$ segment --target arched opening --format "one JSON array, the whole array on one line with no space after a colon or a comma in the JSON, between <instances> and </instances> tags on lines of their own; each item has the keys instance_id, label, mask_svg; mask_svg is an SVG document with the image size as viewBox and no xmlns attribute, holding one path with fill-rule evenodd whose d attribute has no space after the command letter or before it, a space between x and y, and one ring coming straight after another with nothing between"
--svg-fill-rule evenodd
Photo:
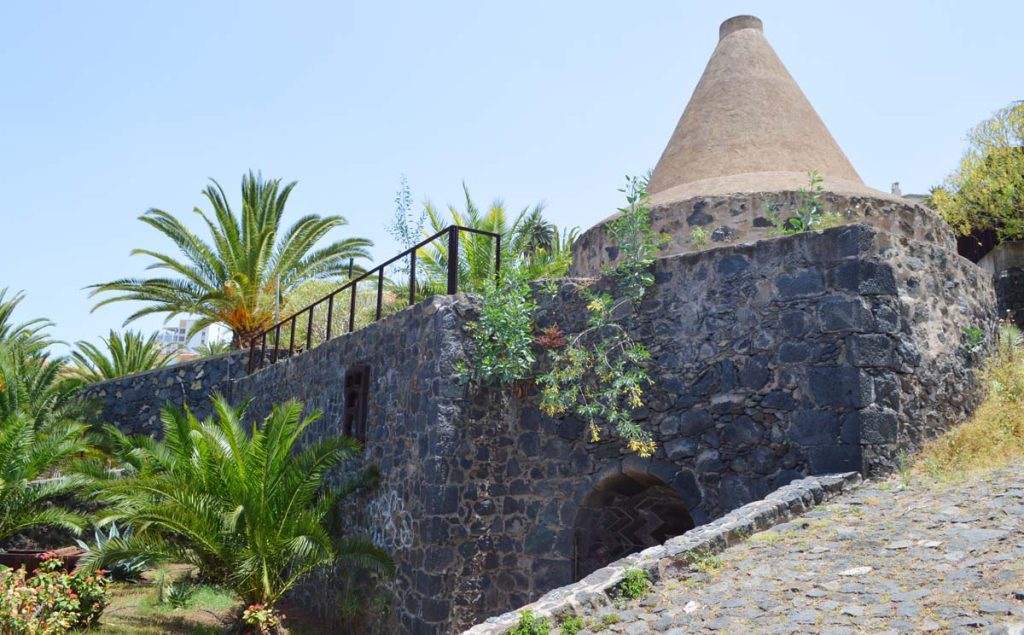
<instances>
[{"instance_id":1,"label":"arched opening","mask_svg":"<svg viewBox=\"0 0 1024 635\"><path fill-rule=\"evenodd\" d=\"M603 482L586 498L576 516L575 533L575 575L578 580L617 559L661 543L670 538L685 533L696 525L680 495L663 481L650 474L619 474Z\"/></svg>"}]
</instances>

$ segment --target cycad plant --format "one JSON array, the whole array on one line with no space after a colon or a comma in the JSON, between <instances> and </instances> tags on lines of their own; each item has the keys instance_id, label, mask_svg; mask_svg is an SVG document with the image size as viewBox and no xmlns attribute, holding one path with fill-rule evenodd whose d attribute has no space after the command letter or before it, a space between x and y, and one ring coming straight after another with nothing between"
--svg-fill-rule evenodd
<instances>
[{"instance_id":1,"label":"cycad plant","mask_svg":"<svg viewBox=\"0 0 1024 635\"><path fill-rule=\"evenodd\" d=\"M45 330L51 323L45 320L33 320L17 325L11 322L11 310L22 299L20 294L6 304L0 300L0 349L0 420L6 420L16 414L27 415L39 428L55 421L82 419L91 408L75 395L76 383L66 379L64 359L50 357L47 347L53 342Z\"/></svg>"},{"instance_id":2,"label":"cycad plant","mask_svg":"<svg viewBox=\"0 0 1024 635\"><path fill-rule=\"evenodd\" d=\"M85 557L84 565L94 567L126 558L143 556L151 560L187 563L196 566L200 577L233 590L246 604L271 607L303 576L316 569L340 562L386 572L392 567L387 555L365 540L338 536L329 529L340 499L370 479L365 475L338 488L327 484L325 477L331 468L360 452L358 442L346 436L331 436L299 449L298 439L319 414L301 418L302 405L292 400L278 406L261 422L248 428L242 424L246 406L235 408L218 396L213 401L215 416L200 422L190 413L169 408L162 411L163 441L111 432L127 470L123 476L112 478L101 486L99 496L112 505L107 514L135 528L132 537L110 540Z\"/></svg>"},{"instance_id":3,"label":"cycad plant","mask_svg":"<svg viewBox=\"0 0 1024 635\"><path fill-rule=\"evenodd\" d=\"M35 351L41 350L50 344L51 341L45 330L53 324L49 321L41 318L33 319L26 322L18 323L13 322L13 314L17 307L24 299L24 294L20 292L16 293L10 299L6 299L8 288L0 288L0 342L15 340L22 341L30 350Z\"/></svg>"},{"instance_id":4,"label":"cycad plant","mask_svg":"<svg viewBox=\"0 0 1024 635\"><path fill-rule=\"evenodd\" d=\"M566 275L571 261L570 249L578 234L577 228L561 229L544 218L544 205L541 203L513 214L508 211L501 199L495 199L487 210L481 210L473 200L467 187L463 184L465 210L460 210L449 204L444 212L429 203L425 204L431 235L452 224L495 233L501 236L501 267L506 270L517 269L529 279L552 278ZM495 243L492 237L462 231L459 236L459 291L482 293L498 279L495 273ZM448 242L444 237L418 251L418 257L423 264L423 272L418 279L423 296L433 293L444 293L448 267Z\"/></svg>"},{"instance_id":5,"label":"cycad plant","mask_svg":"<svg viewBox=\"0 0 1024 635\"><path fill-rule=\"evenodd\" d=\"M146 338L141 332L129 331L122 333L111 330L108 337L102 338L103 348L92 343L80 341L76 343L77 350L71 353L72 366L70 370L71 374L85 383L91 383L124 376L164 367L173 363L175 357L166 353L156 333Z\"/></svg>"},{"instance_id":6,"label":"cycad plant","mask_svg":"<svg viewBox=\"0 0 1024 635\"><path fill-rule=\"evenodd\" d=\"M57 504L56 500L81 487L85 482L85 477L62 474L59 468L88 450L85 438L85 427L78 423L67 421L50 421L38 426L29 415L21 412L0 415L0 540L4 540L24 530L38 526L58 527L77 533L85 521L80 515Z\"/></svg>"},{"instance_id":7,"label":"cycad plant","mask_svg":"<svg viewBox=\"0 0 1024 635\"><path fill-rule=\"evenodd\" d=\"M82 517L64 508L55 501L83 484L84 477L61 474L65 465L88 451L85 426L75 421L88 409L74 394L74 386L62 378L63 360L50 358L46 350L51 341L45 330L51 323L41 319L13 323L12 314L24 296L17 294L10 300L4 300L4 291L0 289L0 541L19 532L39 525L63 528L76 531L81 527Z\"/></svg>"},{"instance_id":8,"label":"cycad plant","mask_svg":"<svg viewBox=\"0 0 1024 635\"><path fill-rule=\"evenodd\" d=\"M495 233L501 236L501 254L503 263L510 264L521 252L520 236L519 231L524 218L531 211L527 208L514 215L510 214L501 199L495 199L486 210L481 210L473 200L467 186L463 183L465 210L461 211L449 204L444 212L427 201L425 206L430 227L427 231L433 234L452 224ZM489 236L461 231L459 235L459 291L482 292L495 278L495 239ZM443 293L448 269L448 241L443 237L418 251L418 256L425 274L422 278L433 282L437 292ZM534 210L541 210L543 206L537 205Z\"/></svg>"},{"instance_id":9,"label":"cycad plant","mask_svg":"<svg viewBox=\"0 0 1024 635\"><path fill-rule=\"evenodd\" d=\"M114 294L99 302L95 308L117 301L139 301L147 305L131 315L126 323L148 314L165 313L169 318L181 314L198 315L193 333L219 321L233 331L233 346L244 348L255 335L272 324L278 306L286 301L289 293L307 280L339 278L348 270L349 260L367 258L371 241L361 238L349 238L320 245L330 231L347 223L342 216L304 215L286 230L281 226L286 204L296 182L282 186L279 179L266 180L250 171L242 180L242 203L240 216L233 211L221 186L214 180L202 193L213 209L212 215L195 208L209 231L209 239L201 238L174 215L160 209L150 209L140 219L169 238L181 254L171 255L147 249L136 249L131 253L149 256L156 261L148 267L166 272L166 277L126 278L91 286L92 294Z\"/></svg>"}]
</instances>

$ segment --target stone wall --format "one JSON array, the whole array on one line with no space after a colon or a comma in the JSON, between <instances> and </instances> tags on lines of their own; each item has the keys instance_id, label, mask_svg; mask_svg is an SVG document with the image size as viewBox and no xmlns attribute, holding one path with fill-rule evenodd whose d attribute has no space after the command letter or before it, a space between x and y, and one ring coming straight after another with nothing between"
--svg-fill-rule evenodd
<instances>
[{"instance_id":1,"label":"stone wall","mask_svg":"<svg viewBox=\"0 0 1024 635\"><path fill-rule=\"evenodd\" d=\"M380 469L380 484L345 509L345 524L352 533L371 537L374 543L391 552L398 571L390 586L393 592L395 622L383 632L440 633L450 629L450 605L457 592L457 577L446 570L457 558L451 545L456 536L467 534L465 506L474 504L475 493L458 486L469 481L452 461L452 450L465 432L464 403L465 388L458 381L452 364L463 349L464 315L473 305L465 296L435 297L352 333L334 339L306 353L281 361L234 383L230 395L234 402L252 399L248 416L254 419L265 415L274 404L294 397L304 402L308 411L319 410L324 415L308 429L306 441L341 434L345 403L343 387L346 371L357 364L367 364L371 371L364 461L344 467L335 478L343 479L370 463ZM331 574L307 582L297 593L303 605L318 610L328 621L337 615L332 588L335 578Z\"/></svg>"},{"instance_id":2,"label":"stone wall","mask_svg":"<svg viewBox=\"0 0 1024 635\"><path fill-rule=\"evenodd\" d=\"M475 395L453 463L471 479L459 489L468 533L455 541L460 591L453 608L461 626L484 606L499 611L524 604L587 573L593 562L580 562L580 545L591 545L601 519L588 511L591 500L635 499L644 489L669 487L697 525L758 498L804 474L854 470L870 474L896 469L899 457L950 424L964 419L977 403L972 372L976 360L965 351L964 327L992 324L994 300L985 274L947 248L889 234L867 225L854 226L661 259L654 266L656 281L638 313L627 318L632 330L652 351L651 372L656 384L648 390L639 420L656 434L660 450L649 460L627 454L614 439L595 444L586 442L582 423L571 418L551 419L538 412L535 396L519 401L487 391ZM567 331L577 330L586 316L577 282L566 282L555 298L543 300L538 327L558 322ZM634 500L622 505L620 527L653 511ZM630 532L656 534L657 520Z\"/></svg>"},{"instance_id":3,"label":"stone wall","mask_svg":"<svg viewBox=\"0 0 1024 635\"><path fill-rule=\"evenodd\" d=\"M126 433L157 436L160 432L159 410L168 403L178 406L187 405L197 417L204 418L212 413L209 396L217 392L226 393L229 381L245 374L248 352L241 351L187 362L139 374L110 380L90 385L83 392L84 398L95 401L100 407L99 420L116 426Z\"/></svg>"},{"instance_id":4,"label":"stone wall","mask_svg":"<svg viewBox=\"0 0 1024 635\"><path fill-rule=\"evenodd\" d=\"M369 462L380 468L381 484L345 512L349 530L367 535L393 554L398 573L391 583L395 620L386 633L454 633L483 618L527 603L632 549L651 545L691 525L702 525L803 475L852 470L870 474L895 469L899 456L969 413L977 401L972 370L977 361L965 348L964 328L993 325L995 301L988 275L957 255L946 239L927 241L863 224L658 259L654 265L655 282L638 311L625 317L625 324L651 351L652 385L636 418L655 433L659 451L649 460L625 453L614 438L591 444L581 422L570 417L553 419L540 413L534 388L513 393L459 383L454 364L469 357L468 325L478 310L477 300L463 296L435 298L231 383L228 394L235 403L252 398L250 417L262 417L274 403L293 397L324 413L305 440L342 433L345 371L358 363L370 366L369 417L364 462L344 467L337 479ZM553 297L540 293L539 328L557 322L567 333L581 329L587 318L582 287L609 288L609 280L561 280ZM301 588L302 603L334 618L334 577L326 575Z\"/></svg>"},{"instance_id":5,"label":"stone wall","mask_svg":"<svg viewBox=\"0 0 1024 635\"><path fill-rule=\"evenodd\" d=\"M692 231L702 229L711 247L752 242L771 237L772 225L766 216L769 204L778 205L783 219L792 216L801 203L803 195L797 191L780 191L771 193L737 194L699 197L653 205L651 209L651 228L669 236L669 241L661 252L662 257L701 251L701 247L693 242ZM944 221L934 212L912 201L878 193L878 197L823 192L821 200L824 210L841 214L849 223L868 223L893 234L936 244L945 249L955 246L953 235ZM573 263L571 274L577 276L597 276L604 266L614 264L618 254L605 229L606 220L583 233L573 245Z\"/></svg>"}]
</instances>

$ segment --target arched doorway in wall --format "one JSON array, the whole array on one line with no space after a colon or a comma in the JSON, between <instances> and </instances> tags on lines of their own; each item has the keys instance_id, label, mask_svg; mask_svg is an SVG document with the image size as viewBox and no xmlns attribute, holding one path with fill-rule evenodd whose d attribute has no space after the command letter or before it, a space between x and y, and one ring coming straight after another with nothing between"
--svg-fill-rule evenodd
<instances>
[{"instance_id":1,"label":"arched doorway in wall","mask_svg":"<svg viewBox=\"0 0 1024 635\"><path fill-rule=\"evenodd\" d=\"M626 473L617 475L602 482L587 496L576 515L574 573L577 580L613 561L652 546L660 544L669 538L685 533L696 525L681 496L662 480L650 474Z\"/></svg>"}]
</instances>

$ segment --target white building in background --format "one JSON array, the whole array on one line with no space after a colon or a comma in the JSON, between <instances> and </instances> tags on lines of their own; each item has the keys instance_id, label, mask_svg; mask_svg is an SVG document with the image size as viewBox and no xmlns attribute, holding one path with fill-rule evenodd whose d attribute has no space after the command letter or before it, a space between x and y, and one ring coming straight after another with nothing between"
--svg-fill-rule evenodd
<instances>
[{"instance_id":1,"label":"white building in background","mask_svg":"<svg viewBox=\"0 0 1024 635\"><path fill-rule=\"evenodd\" d=\"M167 326L157 333L157 338L162 344L166 353L196 353L200 347L210 343L231 342L231 331L221 324L214 324L206 327L189 337L189 332L195 324L196 320L180 320L176 326Z\"/></svg>"}]
</instances>

